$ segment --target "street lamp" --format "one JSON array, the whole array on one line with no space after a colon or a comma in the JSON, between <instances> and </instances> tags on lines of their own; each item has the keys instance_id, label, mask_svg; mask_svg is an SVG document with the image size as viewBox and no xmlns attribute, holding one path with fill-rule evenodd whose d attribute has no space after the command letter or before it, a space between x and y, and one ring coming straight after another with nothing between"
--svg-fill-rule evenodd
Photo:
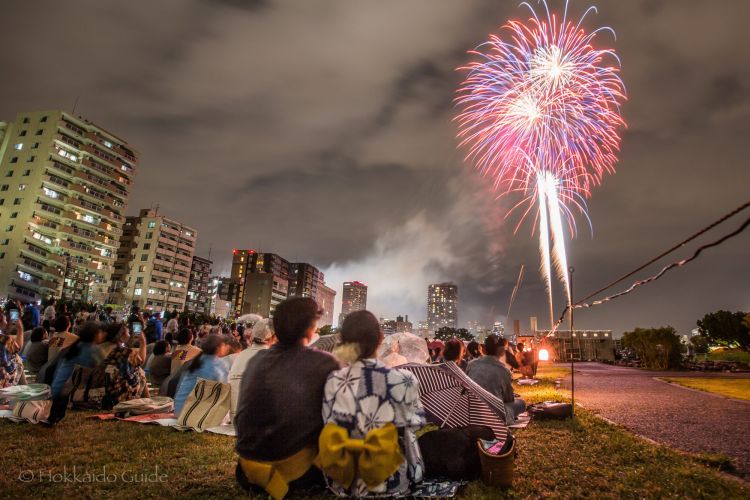
<instances>
[{"instance_id":1,"label":"street lamp","mask_svg":"<svg viewBox=\"0 0 750 500\"><path fill-rule=\"evenodd\" d=\"M575 410L574 387L574 365L573 342L574 333L573 310L573 274L575 270L573 266L570 266L568 270L569 272L570 295L569 312L570 338L571 352L571 418L573 418Z\"/></svg>"}]
</instances>

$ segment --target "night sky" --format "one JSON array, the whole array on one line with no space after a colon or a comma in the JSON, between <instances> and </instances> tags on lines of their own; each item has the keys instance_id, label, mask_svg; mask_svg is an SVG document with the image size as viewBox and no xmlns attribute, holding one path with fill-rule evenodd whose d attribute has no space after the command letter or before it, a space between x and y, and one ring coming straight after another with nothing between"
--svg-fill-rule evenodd
<instances>
[{"instance_id":1,"label":"night sky","mask_svg":"<svg viewBox=\"0 0 750 500\"><path fill-rule=\"evenodd\" d=\"M546 327L545 295L538 271L539 255L528 223L513 235L516 219L503 220L510 201L496 197L456 150L453 95L461 76L454 69L467 60L465 54L511 17L527 16L514 2L454 0L301 1L175 0L115 2L4 0L0 25L5 43L1 52L0 119L11 120L20 111L62 108L80 114L129 141L142 159L128 213L159 203L161 213L199 229L198 254L206 256L211 245L215 272L228 274L232 248L251 248L318 265L341 297L341 281L357 279L370 285L368 307L381 317L407 313L414 322L426 318L426 284L450 280L460 285L460 321L503 319L520 264L526 263L526 277L511 315L526 326L532 314ZM622 111L627 122L617 174L606 177L589 202L593 233L579 216L579 236L568 244L576 298L586 294L660 252L750 198L747 152L750 135L749 1L599 1L599 14L587 18L587 28L608 24L618 33L616 42L604 34L599 42L617 49L629 98ZM617 333L638 326L671 325L686 334L704 313L717 309L750 310L750 231L636 293L577 315L577 327L613 329ZM740 225L740 218L699 240L704 243ZM570 11L577 18L590 2L572 1ZM556 311L563 305L558 292Z\"/></svg>"}]
</instances>

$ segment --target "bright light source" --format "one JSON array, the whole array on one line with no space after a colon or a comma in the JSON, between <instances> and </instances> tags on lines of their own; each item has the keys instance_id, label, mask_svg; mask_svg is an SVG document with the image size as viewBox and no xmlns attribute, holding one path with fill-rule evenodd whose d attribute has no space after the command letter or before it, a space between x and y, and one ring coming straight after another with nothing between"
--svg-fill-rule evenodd
<instances>
[{"instance_id":1,"label":"bright light source","mask_svg":"<svg viewBox=\"0 0 750 500\"><path fill-rule=\"evenodd\" d=\"M541 349L539 352L538 357L539 361L548 361L549 359L549 353L547 349Z\"/></svg>"}]
</instances>

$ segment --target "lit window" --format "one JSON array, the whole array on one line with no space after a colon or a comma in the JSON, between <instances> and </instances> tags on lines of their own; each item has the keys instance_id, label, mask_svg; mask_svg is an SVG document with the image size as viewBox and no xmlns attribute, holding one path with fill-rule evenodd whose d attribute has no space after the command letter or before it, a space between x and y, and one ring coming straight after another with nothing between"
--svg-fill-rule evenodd
<instances>
[{"instance_id":1,"label":"lit window","mask_svg":"<svg viewBox=\"0 0 750 500\"><path fill-rule=\"evenodd\" d=\"M140 288L135 288L134 293L134 295L139 296L142 294L142 289Z\"/></svg>"},{"instance_id":2,"label":"lit window","mask_svg":"<svg viewBox=\"0 0 750 500\"><path fill-rule=\"evenodd\" d=\"M48 244L52 244L52 240L48 237L36 232L32 233L33 238L44 242Z\"/></svg>"},{"instance_id":3,"label":"lit window","mask_svg":"<svg viewBox=\"0 0 750 500\"><path fill-rule=\"evenodd\" d=\"M152 221L150 223L149 221L147 227L150 228L155 228L156 226L156 222Z\"/></svg>"},{"instance_id":4,"label":"lit window","mask_svg":"<svg viewBox=\"0 0 750 500\"><path fill-rule=\"evenodd\" d=\"M17 150L22 150L23 148L23 143L18 143L14 145L14 149Z\"/></svg>"},{"instance_id":5,"label":"lit window","mask_svg":"<svg viewBox=\"0 0 750 500\"><path fill-rule=\"evenodd\" d=\"M96 224L96 221L94 217L90 215L83 215L81 219L87 223Z\"/></svg>"},{"instance_id":6,"label":"lit window","mask_svg":"<svg viewBox=\"0 0 750 500\"><path fill-rule=\"evenodd\" d=\"M113 144L110 142L106 140L103 140L103 143L106 147L111 148L112 148Z\"/></svg>"},{"instance_id":7,"label":"lit window","mask_svg":"<svg viewBox=\"0 0 750 500\"><path fill-rule=\"evenodd\" d=\"M19 184L18 190L20 191L24 191L26 189L27 185L25 184Z\"/></svg>"},{"instance_id":8,"label":"lit window","mask_svg":"<svg viewBox=\"0 0 750 500\"><path fill-rule=\"evenodd\" d=\"M42 187L43 191L45 195L51 198L57 199L60 196L58 192L55 191L45 187Z\"/></svg>"},{"instance_id":9,"label":"lit window","mask_svg":"<svg viewBox=\"0 0 750 500\"><path fill-rule=\"evenodd\" d=\"M23 280L28 282L32 281L32 277L31 275L27 273L22 271L18 271L19 277Z\"/></svg>"}]
</instances>

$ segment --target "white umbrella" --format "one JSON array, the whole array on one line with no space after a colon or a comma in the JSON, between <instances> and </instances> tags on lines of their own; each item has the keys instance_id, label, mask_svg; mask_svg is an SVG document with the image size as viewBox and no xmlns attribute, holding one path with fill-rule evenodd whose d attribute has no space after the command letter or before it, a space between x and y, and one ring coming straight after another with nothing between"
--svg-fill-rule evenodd
<instances>
[{"instance_id":1,"label":"white umbrella","mask_svg":"<svg viewBox=\"0 0 750 500\"><path fill-rule=\"evenodd\" d=\"M426 363L429 359L429 354L427 345L424 339L408 332L386 335L382 343L377 352L377 358L390 367L396 366L407 363Z\"/></svg>"},{"instance_id":2,"label":"white umbrella","mask_svg":"<svg viewBox=\"0 0 750 500\"><path fill-rule=\"evenodd\" d=\"M257 314L249 313L251 314L246 314L241 316L236 319L237 323L243 323L256 322L262 319L263 319L263 317Z\"/></svg>"}]
</instances>

